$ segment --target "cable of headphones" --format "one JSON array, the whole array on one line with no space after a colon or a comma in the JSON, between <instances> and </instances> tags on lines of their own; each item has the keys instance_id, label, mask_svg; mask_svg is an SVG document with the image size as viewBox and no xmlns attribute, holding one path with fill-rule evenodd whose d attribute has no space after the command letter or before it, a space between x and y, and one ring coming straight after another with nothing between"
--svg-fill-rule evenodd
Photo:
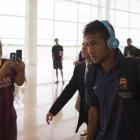
<instances>
[{"instance_id":1,"label":"cable of headphones","mask_svg":"<svg viewBox=\"0 0 140 140\"><path fill-rule=\"evenodd\" d=\"M115 50L113 53L113 70L115 81L116 86L119 97L119 98L121 102L123 113L124 116L132 131L134 135L135 139L136 140L137 140L137 137L135 132L133 128L126 115L123 103L121 96L119 93L118 85L117 84L117 80L114 67L115 63Z\"/></svg>"}]
</instances>

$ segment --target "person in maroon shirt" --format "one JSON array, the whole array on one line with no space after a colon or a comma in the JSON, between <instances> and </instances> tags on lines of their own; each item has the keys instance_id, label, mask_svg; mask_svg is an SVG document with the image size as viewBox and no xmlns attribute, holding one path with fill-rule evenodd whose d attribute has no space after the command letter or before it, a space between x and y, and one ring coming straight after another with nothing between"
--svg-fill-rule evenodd
<instances>
[{"instance_id":1,"label":"person in maroon shirt","mask_svg":"<svg viewBox=\"0 0 140 140\"><path fill-rule=\"evenodd\" d=\"M13 104L14 98L14 83L15 83L19 86L23 85L23 84L25 80L25 64L18 58L14 64L13 59L13 58L8 59L3 59L1 58L2 54L2 44L0 40L0 139L5 140L17 140L17 126L16 121L17 117L15 109Z\"/></svg>"}]
</instances>

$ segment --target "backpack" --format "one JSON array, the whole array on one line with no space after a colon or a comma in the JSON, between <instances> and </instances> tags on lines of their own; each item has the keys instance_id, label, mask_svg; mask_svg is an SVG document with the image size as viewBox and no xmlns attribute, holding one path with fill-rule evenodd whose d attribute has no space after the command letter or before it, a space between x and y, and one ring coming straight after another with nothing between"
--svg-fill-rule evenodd
<instances>
[{"instance_id":1,"label":"backpack","mask_svg":"<svg viewBox=\"0 0 140 140\"><path fill-rule=\"evenodd\" d=\"M130 90L133 92L134 91L135 93L135 91L139 93L137 97L137 98L139 102L140 105L140 92L138 86L138 79L139 77L137 75L138 72L137 71L138 64L140 63L140 59L135 57L125 57L125 73L128 84L130 86Z\"/></svg>"},{"instance_id":2,"label":"backpack","mask_svg":"<svg viewBox=\"0 0 140 140\"><path fill-rule=\"evenodd\" d=\"M124 57L125 65L125 73L128 84L130 86L130 90L133 92L134 90L134 92L136 91L140 93L138 86L138 82L137 71L137 67L140 62L140 59L139 58L131 57ZM96 75L96 70L92 65L88 65L88 76L90 80L90 84L92 85L93 88L93 80ZM140 104L140 94L138 94L138 97L137 97Z\"/></svg>"}]
</instances>

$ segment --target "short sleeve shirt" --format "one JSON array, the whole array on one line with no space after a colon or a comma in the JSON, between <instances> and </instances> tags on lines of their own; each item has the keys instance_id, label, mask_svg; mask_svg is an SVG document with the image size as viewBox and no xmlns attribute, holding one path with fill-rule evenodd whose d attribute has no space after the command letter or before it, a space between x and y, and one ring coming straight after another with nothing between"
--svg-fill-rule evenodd
<instances>
[{"instance_id":1,"label":"short sleeve shirt","mask_svg":"<svg viewBox=\"0 0 140 140\"><path fill-rule=\"evenodd\" d=\"M63 51L63 47L60 45L56 46L56 45L52 47L52 52L54 55L54 61L61 61L61 52Z\"/></svg>"}]
</instances>

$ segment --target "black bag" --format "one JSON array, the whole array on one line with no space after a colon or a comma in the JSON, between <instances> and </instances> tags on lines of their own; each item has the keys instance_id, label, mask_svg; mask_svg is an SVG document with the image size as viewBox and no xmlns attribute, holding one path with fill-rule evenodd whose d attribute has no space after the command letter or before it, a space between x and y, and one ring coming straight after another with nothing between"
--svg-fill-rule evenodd
<instances>
[{"instance_id":1,"label":"black bag","mask_svg":"<svg viewBox=\"0 0 140 140\"><path fill-rule=\"evenodd\" d=\"M138 71L137 70L138 64L140 63L140 59L139 58L131 57L125 57L125 72L127 81L129 86L130 86L130 89L132 92L135 91L133 92L137 91L139 93L137 99L138 97L139 104L140 102L140 92L138 86L138 79L139 77L137 75Z\"/></svg>"}]
</instances>

